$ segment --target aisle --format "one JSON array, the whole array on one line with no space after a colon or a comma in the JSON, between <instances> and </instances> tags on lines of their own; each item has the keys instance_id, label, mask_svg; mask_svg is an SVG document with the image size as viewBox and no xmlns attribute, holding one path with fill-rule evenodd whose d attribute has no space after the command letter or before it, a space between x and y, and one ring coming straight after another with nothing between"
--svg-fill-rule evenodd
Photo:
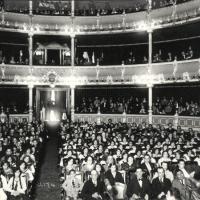
<instances>
[{"instance_id":1,"label":"aisle","mask_svg":"<svg viewBox=\"0 0 200 200\"><path fill-rule=\"evenodd\" d=\"M58 151L57 147L58 139L53 129L49 131L51 136L50 138L46 145L44 152L44 156L40 172L40 175L36 185L34 200L53 200L60 199L60 194L59 175L59 171L57 167L58 157Z\"/></svg>"}]
</instances>

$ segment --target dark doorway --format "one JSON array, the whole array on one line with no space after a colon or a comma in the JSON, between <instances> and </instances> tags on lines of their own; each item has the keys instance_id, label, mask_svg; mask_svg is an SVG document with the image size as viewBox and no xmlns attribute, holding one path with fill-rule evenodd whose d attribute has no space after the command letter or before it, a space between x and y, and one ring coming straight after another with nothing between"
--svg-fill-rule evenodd
<instances>
[{"instance_id":1,"label":"dark doorway","mask_svg":"<svg viewBox=\"0 0 200 200\"><path fill-rule=\"evenodd\" d=\"M59 50L51 50L51 49L47 51L47 64L50 65L60 65Z\"/></svg>"}]
</instances>

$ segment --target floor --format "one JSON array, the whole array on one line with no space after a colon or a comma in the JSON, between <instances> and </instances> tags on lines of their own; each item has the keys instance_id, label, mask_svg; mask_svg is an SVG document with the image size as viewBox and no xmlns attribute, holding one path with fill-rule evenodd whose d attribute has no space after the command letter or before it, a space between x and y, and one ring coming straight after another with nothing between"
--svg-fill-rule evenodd
<instances>
[{"instance_id":1,"label":"floor","mask_svg":"<svg viewBox=\"0 0 200 200\"><path fill-rule=\"evenodd\" d=\"M59 174L59 170L57 166L58 162L58 141L57 130L54 126L54 128L50 127L48 132L50 136L49 139L45 145L43 152L42 163L41 167L39 172L38 179L36 182L35 187L33 194L33 200L54 200L59 199L61 198L60 187Z\"/></svg>"}]
</instances>

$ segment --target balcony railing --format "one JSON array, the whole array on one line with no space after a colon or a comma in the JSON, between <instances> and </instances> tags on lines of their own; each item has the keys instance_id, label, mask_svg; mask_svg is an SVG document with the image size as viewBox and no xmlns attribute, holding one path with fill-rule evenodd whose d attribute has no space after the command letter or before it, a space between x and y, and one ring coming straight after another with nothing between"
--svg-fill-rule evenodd
<instances>
[{"instance_id":1,"label":"balcony railing","mask_svg":"<svg viewBox=\"0 0 200 200\"><path fill-rule=\"evenodd\" d=\"M102 122L108 122L109 119L111 119L113 123L121 122L124 123L136 123L138 124L144 122L148 123L148 115L139 115L119 114L75 114L74 117L75 117L75 121L86 121L90 123L95 123L99 124ZM153 124L155 125L160 124L164 126L166 126L170 123L171 123L176 126L178 125L185 129L189 128L198 129L200 128L200 124L199 117L181 116L173 115L175 116L161 115L153 115Z\"/></svg>"},{"instance_id":2,"label":"balcony railing","mask_svg":"<svg viewBox=\"0 0 200 200\"><path fill-rule=\"evenodd\" d=\"M77 82L75 83L78 85L95 85L100 84L104 85L113 84L146 84L147 79L151 79L155 84L159 84L175 82L192 82L200 80L200 59L190 60L178 61L163 63L154 63L151 70L152 76L148 76L148 64L133 65L103 66L76 66L72 67L66 66L39 66L17 65L10 65L0 64L0 78L2 83L21 84L27 85L30 81L37 85L45 84L49 84L49 75L54 73L55 79L55 84L60 85L66 85L69 83L65 81L75 78Z\"/></svg>"},{"instance_id":3,"label":"balcony railing","mask_svg":"<svg viewBox=\"0 0 200 200\"><path fill-rule=\"evenodd\" d=\"M48 16L36 15L32 16L30 21L30 16L25 14L21 14L6 12L0 13L0 27L7 30L11 29L14 31L20 31L25 33L31 31L35 34L58 34L65 35L70 33L70 29L72 26L72 22L71 17L56 16L52 16L50 20ZM74 33L75 31L77 35L80 34L84 34L85 32L93 34L104 32L117 32L122 30L125 31L131 31L145 29L142 26L147 19L147 12L139 12L135 13L126 14L102 16L83 17L75 17L73 20ZM200 0L194 0L177 5L175 14L172 6L158 9L152 11L151 16L154 23L155 28L159 28L163 26L166 26L185 21L187 22L193 19L197 20L200 14ZM30 22L31 21L32 25L30 28Z\"/></svg>"}]
</instances>

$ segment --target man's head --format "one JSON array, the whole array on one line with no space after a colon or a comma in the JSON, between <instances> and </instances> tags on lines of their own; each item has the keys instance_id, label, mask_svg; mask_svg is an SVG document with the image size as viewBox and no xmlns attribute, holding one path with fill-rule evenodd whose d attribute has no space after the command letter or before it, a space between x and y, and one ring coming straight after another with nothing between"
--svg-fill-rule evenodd
<instances>
[{"instance_id":1,"label":"man's head","mask_svg":"<svg viewBox=\"0 0 200 200\"><path fill-rule=\"evenodd\" d=\"M176 174L177 178L177 179L182 180L184 179L184 175L182 171L180 170L178 170Z\"/></svg>"},{"instance_id":2,"label":"man's head","mask_svg":"<svg viewBox=\"0 0 200 200\"><path fill-rule=\"evenodd\" d=\"M162 162L162 165L161 165L165 172L168 168L168 163L166 162Z\"/></svg>"},{"instance_id":3,"label":"man's head","mask_svg":"<svg viewBox=\"0 0 200 200\"><path fill-rule=\"evenodd\" d=\"M142 179L143 172L141 168L137 168L135 173L137 178L138 179Z\"/></svg>"},{"instance_id":4,"label":"man's head","mask_svg":"<svg viewBox=\"0 0 200 200\"><path fill-rule=\"evenodd\" d=\"M147 153L144 157L144 161L145 163L149 163L150 161L150 157Z\"/></svg>"},{"instance_id":5,"label":"man's head","mask_svg":"<svg viewBox=\"0 0 200 200\"><path fill-rule=\"evenodd\" d=\"M98 176L97 171L96 170L92 170L91 173L91 179L96 181Z\"/></svg>"},{"instance_id":6,"label":"man's head","mask_svg":"<svg viewBox=\"0 0 200 200\"><path fill-rule=\"evenodd\" d=\"M179 159L178 165L179 169L184 169L185 167L185 161L181 159L180 161Z\"/></svg>"},{"instance_id":7,"label":"man's head","mask_svg":"<svg viewBox=\"0 0 200 200\"><path fill-rule=\"evenodd\" d=\"M159 179L163 179L164 177L164 169L161 167L160 166L157 170Z\"/></svg>"}]
</instances>

